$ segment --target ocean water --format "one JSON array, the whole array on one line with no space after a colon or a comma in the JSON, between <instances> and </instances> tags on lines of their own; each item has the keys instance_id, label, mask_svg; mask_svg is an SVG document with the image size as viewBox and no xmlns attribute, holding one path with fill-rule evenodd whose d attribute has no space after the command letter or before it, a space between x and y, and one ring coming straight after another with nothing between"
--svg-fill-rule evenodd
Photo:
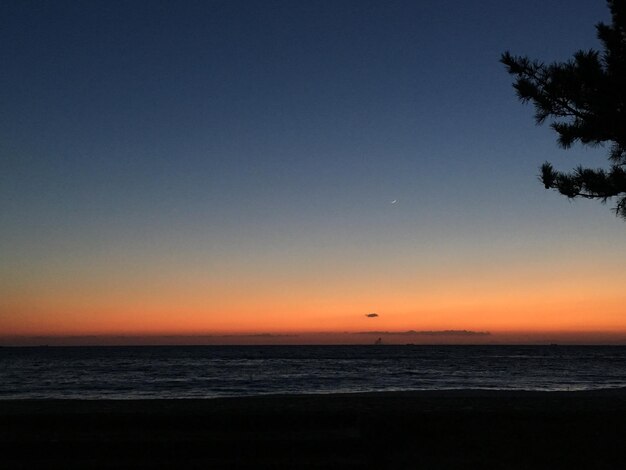
<instances>
[{"instance_id":1,"label":"ocean water","mask_svg":"<svg viewBox=\"0 0 626 470\"><path fill-rule=\"evenodd\" d=\"M626 346L383 346L254 346L74 347L0 348L0 399L36 398L123 399L158 398L204 398L274 394L468 389L533 390L555 391L626 387Z\"/></svg>"}]
</instances>

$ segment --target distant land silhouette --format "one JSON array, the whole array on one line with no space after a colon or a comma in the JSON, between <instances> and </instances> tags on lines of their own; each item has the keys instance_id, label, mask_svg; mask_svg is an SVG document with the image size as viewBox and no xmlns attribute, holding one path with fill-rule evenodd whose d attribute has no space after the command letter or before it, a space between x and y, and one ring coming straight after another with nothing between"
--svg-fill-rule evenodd
<instances>
[{"instance_id":1,"label":"distant land silhouette","mask_svg":"<svg viewBox=\"0 0 626 470\"><path fill-rule=\"evenodd\" d=\"M487 336L491 334L490 332L486 331L455 330L425 330L421 331L411 330L401 331L397 332L391 331L368 331L358 332L354 334L383 335L391 335L414 336L483 336Z\"/></svg>"},{"instance_id":2,"label":"distant land silhouette","mask_svg":"<svg viewBox=\"0 0 626 470\"><path fill-rule=\"evenodd\" d=\"M431 330L410 330L390 330L337 331L317 332L283 332L182 334L148 334L56 335L8 335L0 336L0 346L27 346L31 347L52 346L121 346L194 345L331 345L368 345L381 338L385 345L423 344L475 344L480 345L529 344L547 345L554 344L605 344L626 345L626 331L598 331L594 332L576 331L561 332L557 331L485 331L461 329Z\"/></svg>"}]
</instances>

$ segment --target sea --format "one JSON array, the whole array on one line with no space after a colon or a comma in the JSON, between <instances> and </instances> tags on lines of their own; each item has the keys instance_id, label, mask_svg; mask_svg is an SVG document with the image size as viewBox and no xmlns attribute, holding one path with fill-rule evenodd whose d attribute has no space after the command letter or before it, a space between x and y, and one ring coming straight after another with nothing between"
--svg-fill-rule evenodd
<instances>
[{"instance_id":1,"label":"sea","mask_svg":"<svg viewBox=\"0 0 626 470\"><path fill-rule=\"evenodd\" d=\"M571 391L626 387L626 346L454 346L382 345L352 346L190 346L88 347L0 347L0 399L126 399L209 398L280 394L315 394L460 389Z\"/></svg>"}]
</instances>

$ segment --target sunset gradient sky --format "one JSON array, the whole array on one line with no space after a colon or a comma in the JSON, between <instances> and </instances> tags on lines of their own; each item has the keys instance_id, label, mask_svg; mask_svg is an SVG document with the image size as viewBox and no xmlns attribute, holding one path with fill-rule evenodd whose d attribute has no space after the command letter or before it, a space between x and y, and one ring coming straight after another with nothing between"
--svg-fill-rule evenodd
<instances>
[{"instance_id":1,"label":"sunset gradient sky","mask_svg":"<svg viewBox=\"0 0 626 470\"><path fill-rule=\"evenodd\" d=\"M605 2L584 0L380 1L10 1L0 5L0 344L32 344L58 337L68 344L87 334L89 343L144 341L142 337L191 336L181 342L371 342L362 331L466 330L491 332L484 337L389 335L389 342L490 342L549 341L626 342L626 224L599 203L568 200L544 189L537 180L538 168L547 159L560 169L605 164L605 149L558 149L551 129L534 125L531 107L519 105L499 56L505 50L550 61L567 59L578 48L598 47L593 24L609 20Z\"/></svg>"}]
</instances>

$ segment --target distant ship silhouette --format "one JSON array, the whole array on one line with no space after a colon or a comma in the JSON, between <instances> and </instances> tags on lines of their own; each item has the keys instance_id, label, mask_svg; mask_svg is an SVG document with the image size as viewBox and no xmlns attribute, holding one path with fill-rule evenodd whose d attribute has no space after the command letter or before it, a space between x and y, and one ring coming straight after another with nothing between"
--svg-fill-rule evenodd
<instances>
[{"instance_id":1,"label":"distant ship silhouette","mask_svg":"<svg viewBox=\"0 0 626 470\"><path fill-rule=\"evenodd\" d=\"M374 343L376 345L381 345L382 343L382 338L379 337Z\"/></svg>"}]
</instances>

